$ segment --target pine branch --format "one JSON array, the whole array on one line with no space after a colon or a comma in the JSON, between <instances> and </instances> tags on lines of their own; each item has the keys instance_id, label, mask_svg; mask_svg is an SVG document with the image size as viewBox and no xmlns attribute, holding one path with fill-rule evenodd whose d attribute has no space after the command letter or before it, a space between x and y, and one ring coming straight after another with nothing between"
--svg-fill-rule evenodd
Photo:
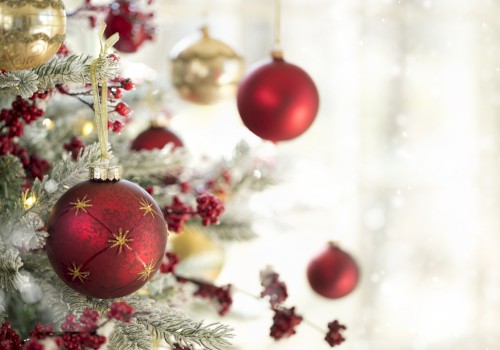
<instances>
[{"instance_id":1,"label":"pine branch","mask_svg":"<svg viewBox=\"0 0 500 350\"><path fill-rule=\"evenodd\" d=\"M76 161L73 161L69 152L60 162L55 164L50 174L41 181L36 180L33 185L33 191L36 201L30 211L37 214L45 221L51 209L56 202L69 188L86 179L89 165L96 163L100 158L100 149L97 142L82 149L80 155Z\"/></svg>"},{"instance_id":2,"label":"pine branch","mask_svg":"<svg viewBox=\"0 0 500 350\"><path fill-rule=\"evenodd\" d=\"M90 82L90 65L94 57L83 54L66 56L64 57L55 57L46 63L32 70L14 71L10 71L0 75L0 92L12 95L19 95L24 98L28 98L38 91L46 91L51 89L58 85L73 83L85 84ZM97 79L109 80L117 75L119 65L115 60L110 59L100 61L97 67Z\"/></svg>"},{"instance_id":3,"label":"pine branch","mask_svg":"<svg viewBox=\"0 0 500 350\"><path fill-rule=\"evenodd\" d=\"M19 269L23 266L21 259L16 251L10 249L0 254L0 288L7 290L15 290L19 288L21 283L21 277L19 273Z\"/></svg>"},{"instance_id":4,"label":"pine branch","mask_svg":"<svg viewBox=\"0 0 500 350\"><path fill-rule=\"evenodd\" d=\"M45 244L45 240L48 235L46 231L42 230L44 223L39 215L30 212L25 215L19 221L15 223L10 235L6 237L8 245L28 250L33 250L42 248Z\"/></svg>"},{"instance_id":5,"label":"pine branch","mask_svg":"<svg viewBox=\"0 0 500 350\"><path fill-rule=\"evenodd\" d=\"M7 155L0 158L0 177L1 181L0 192L0 214L5 218L11 211L16 209L19 205L19 200L21 193L24 178L25 174L20 161L18 158L12 155Z\"/></svg>"},{"instance_id":6,"label":"pine branch","mask_svg":"<svg viewBox=\"0 0 500 350\"><path fill-rule=\"evenodd\" d=\"M120 322L116 324L110 337L107 345L109 349L132 350L151 350L152 346L151 337L146 327L141 324L132 323L128 324Z\"/></svg>"},{"instance_id":7,"label":"pine branch","mask_svg":"<svg viewBox=\"0 0 500 350\"><path fill-rule=\"evenodd\" d=\"M38 89L38 78L37 74L32 71L26 70L20 71L8 71L3 74L0 74L0 92L10 95L20 95L25 98L31 97Z\"/></svg>"},{"instance_id":8,"label":"pine branch","mask_svg":"<svg viewBox=\"0 0 500 350\"><path fill-rule=\"evenodd\" d=\"M201 322L196 322L191 320L184 315L174 309L160 306L150 310L150 312L143 314L139 314L136 318L137 322L147 328L156 339L164 339L171 347L175 343L186 345L191 347L195 344L202 346L207 349L214 350L222 349L230 345L228 339L233 337L232 330L226 326L221 324L211 324L205 325Z\"/></svg>"},{"instance_id":9,"label":"pine branch","mask_svg":"<svg viewBox=\"0 0 500 350\"><path fill-rule=\"evenodd\" d=\"M184 164L187 153L180 149L172 150L172 144L168 144L162 149L145 150L136 152L131 152L121 155L117 155L123 168L123 177L133 179L138 182L149 179L152 177L157 176L165 177L174 170L179 169L180 165Z\"/></svg>"},{"instance_id":10,"label":"pine branch","mask_svg":"<svg viewBox=\"0 0 500 350\"><path fill-rule=\"evenodd\" d=\"M254 239L258 237L251 227L251 223L246 221L238 221L233 218L227 217L223 217L218 225L204 226L199 227L202 232L208 236L213 237L222 241L233 241L237 242L244 241L248 241Z\"/></svg>"},{"instance_id":11,"label":"pine branch","mask_svg":"<svg viewBox=\"0 0 500 350\"><path fill-rule=\"evenodd\" d=\"M57 85L61 84L76 83L82 83L80 84L90 83L90 65L94 59L92 56L81 54L79 55L72 55L60 58L55 57L45 64L34 69L35 74L38 76L38 89L42 91L46 91L53 88ZM100 60L97 66L97 81L108 80L116 76L118 69L118 62L113 59Z\"/></svg>"},{"instance_id":12,"label":"pine branch","mask_svg":"<svg viewBox=\"0 0 500 350\"><path fill-rule=\"evenodd\" d=\"M109 305L107 301L99 299L95 299L87 297L66 286L52 270L43 276L39 274L37 275L41 279L39 283L44 293L44 301L50 310L54 319L54 324L61 324L67 315L70 313L77 315L81 315L84 309L89 308L97 311L102 314L105 314Z\"/></svg>"}]
</instances>

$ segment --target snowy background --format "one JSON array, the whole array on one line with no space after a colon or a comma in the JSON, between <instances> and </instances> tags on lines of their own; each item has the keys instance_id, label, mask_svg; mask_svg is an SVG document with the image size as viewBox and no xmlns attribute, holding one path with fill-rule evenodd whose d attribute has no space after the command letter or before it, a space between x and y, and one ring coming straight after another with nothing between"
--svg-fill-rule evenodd
<instances>
[{"instance_id":1,"label":"snowy background","mask_svg":"<svg viewBox=\"0 0 500 350\"><path fill-rule=\"evenodd\" d=\"M298 139L277 144L276 155L289 163L283 183L253 197L250 203L258 237L257 241L227 246L223 270L217 282L233 284L257 295L259 291L259 269L271 264L289 285L290 305L295 305L302 316L326 329L326 323L336 318L348 326L343 350L405 350L500 349L498 326L500 319L500 202L499 134L500 86L499 2L491 0L335 0L282 0L282 25L285 59L305 69L316 82L321 98L319 115L311 128ZM169 50L180 40L196 32L206 20L212 36L229 44L244 57L247 66L270 55L273 36L273 0L156 0L157 20L160 30L155 42L146 44L138 54L121 56L125 64L138 69L151 69L151 79L163 87L170 84ZM241 138L258 145L259 141L241 125L234 99L209 107L194 106L178 99L172 90L171 107L175 114L171 127L182 137L191 153L225 155ZM272 316L265 305L237 293L233 312L222 320L236 328L235 348L243 350L288 349L328 349L322 334L302 323L293 338L276 342L267 336ZM358 288L346 298L330 301L313 294L304 275L307 264L332 239L356 258L362 271ZM96 40L87 33L72 45L84 48Z\"/></svg>"}]
</instances>

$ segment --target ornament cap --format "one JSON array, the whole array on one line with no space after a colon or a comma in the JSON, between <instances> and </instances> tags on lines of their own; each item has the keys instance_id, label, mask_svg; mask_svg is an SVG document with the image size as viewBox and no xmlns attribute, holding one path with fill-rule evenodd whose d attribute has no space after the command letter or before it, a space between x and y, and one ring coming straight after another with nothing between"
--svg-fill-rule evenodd
<instances>
[{"instance_id":1,"label":"ornament cap","mask_svg":"<svg viewBox=\"0 0 500 350\"><path fill-rule=\"evenodd\" d=\"M271 51L271 57L274 59L272 60L283 61L284 59L284 52L280 49L275 49Z\"/></svg>"},{"instance_id":2,"label":"ornament cap","mask_svg":"<svg viewBox=\"0 0 500 350\"><path fill-rule=\"evenodd\" d=\"M121 167L114 165L95 165L89 167L89 179L92 181L119 181L121 177Z\"/></svg>"},{"instance_id":3,"label":"ornament cap","mask_svg":"<svg viewBox=\"0 0 500 350\"><path fill-rule=\"evenodd\" d=\"M160 128L167 127L169 123L165 118L158 118L158 117L150 120L150 127L155 128Z\"/></svg>"}]
</instances>

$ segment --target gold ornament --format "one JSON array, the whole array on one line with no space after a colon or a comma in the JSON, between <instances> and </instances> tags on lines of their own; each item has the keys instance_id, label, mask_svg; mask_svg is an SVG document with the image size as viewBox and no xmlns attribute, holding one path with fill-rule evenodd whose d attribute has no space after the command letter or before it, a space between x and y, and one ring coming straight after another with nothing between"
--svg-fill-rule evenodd
<instances>
[{"instance_id":1,"label":"gold ornament","mask_svg":"<svg viewBox=\"0 0 500 350\"><path fill-rule=\"evenodd\" d=\"M210 281L214 281L220 273L223 267L224 253L222 247L217 245L206 235L202 231L198 226L186 225L181 233L175 234L169 236L171 246L168 250L176 254L180 261L176 267L176 271L179 275L192 278L198 278Z\"/></svg>"},{"instance_id":2,"label":"gold ornament","mask_svg":"<svg viewBox=\"0 0 500 350\"><path fill-rule=\"evenodd\" d=\"M66 28L66 14L62 0L0 0L0 69L8 71L30 69L38 66L46 62L54 56L64 41Z\"/></svg>"},{"instance_id":3,"label":"gold ornament","mask_svg":"<svg viewBox=\"0 0 500 350\"><path fill-rule=\"evenodd\" d=\"M207 27L201 27L201 39L199 34L188 37L182 40L174 46L171 52L172 70L172 79L173 84L182 98L189 101L199 104L212 104L223 98L234 96L236 92L239 81L244 71L244 66L243 59L229 46L221 41L210 37Z\"/></svg>"}]
</instances>

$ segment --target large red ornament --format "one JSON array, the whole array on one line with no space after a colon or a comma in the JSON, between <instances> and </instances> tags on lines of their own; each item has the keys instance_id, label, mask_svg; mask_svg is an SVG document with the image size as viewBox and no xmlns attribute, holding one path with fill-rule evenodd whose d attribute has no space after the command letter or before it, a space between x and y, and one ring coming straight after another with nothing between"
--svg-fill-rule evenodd
<instances>
[{"instance_id":1,"label":"large red ornament","mask_svg":"<svg viewBox=\"0 0 500 350\"><path fill-rule=\"evenodd\" d=\"M174 133L166 127L151 125L150 127L139 134L134 140L131 145L131 149L136 151L145 150L160 149L167 145L168 143L172 143L174 149L178 147L183 147L183 143L181 139Z\"/></svg>"},{"instance_id":2,"label":"large red ornament","mask_svg":"<svg viewBox=\"0 0 500 350\"><path fill-rule=\"evenodd\" d=\"M237 105L242 120L246 127L255 134L263 139L273 141L283 141L295 138L305 132L311 125L315 119L319 105L319 97L317 89L311 77L301 68L287 62L281 56L275 56L270 60L266 59L254 65L240 83L237 95Z\"/></svg>"},{"instance_id":3,"label":"large red ornament","mask_svg":"<svg viewBox=\"0 0 500 350\"><path fill-rule=\"evenodd\" d=\"M154 33L154 27L149 23L153 15L152 13L142 13L138 7L135 0L117 0L111 4L111 9L105 20L106 26L104 34L107 39L115 33L119 33L119 40L114 46L118 51L126 53L135 53L145 41L153 39Z\"/></svg>"},{"instance_id":4,"label":"large red ornament","mask_svg":"<svg viewBox=\"0 0 500 350\"><path fill-rule=\"evenodd\" d=\"M117 298L125 296L141 288L154 274L161 265L165 252L168 233L166 224L160 209L151 196L139 186L126 180L112 181L98 181L90 180L78 184L70 189L57 201L50 214L48 221L48 238L46 248L49 260L57 274L68 286L89 297L102 298Z\"/></svg>"},{"instance_id":5,"label":"large red ornament","mask_svg":"<svg viewBox=\"0 0 500 350\"><path fill-rule=\"evenodd\" d=\"M359 268L352 256L347 253L331 242L326 249L309 263L307 270L307 278L313 290L324 297L332 299L340 298L350 293L357 285L359 277Z\"/></svg>"}]
</instances>

